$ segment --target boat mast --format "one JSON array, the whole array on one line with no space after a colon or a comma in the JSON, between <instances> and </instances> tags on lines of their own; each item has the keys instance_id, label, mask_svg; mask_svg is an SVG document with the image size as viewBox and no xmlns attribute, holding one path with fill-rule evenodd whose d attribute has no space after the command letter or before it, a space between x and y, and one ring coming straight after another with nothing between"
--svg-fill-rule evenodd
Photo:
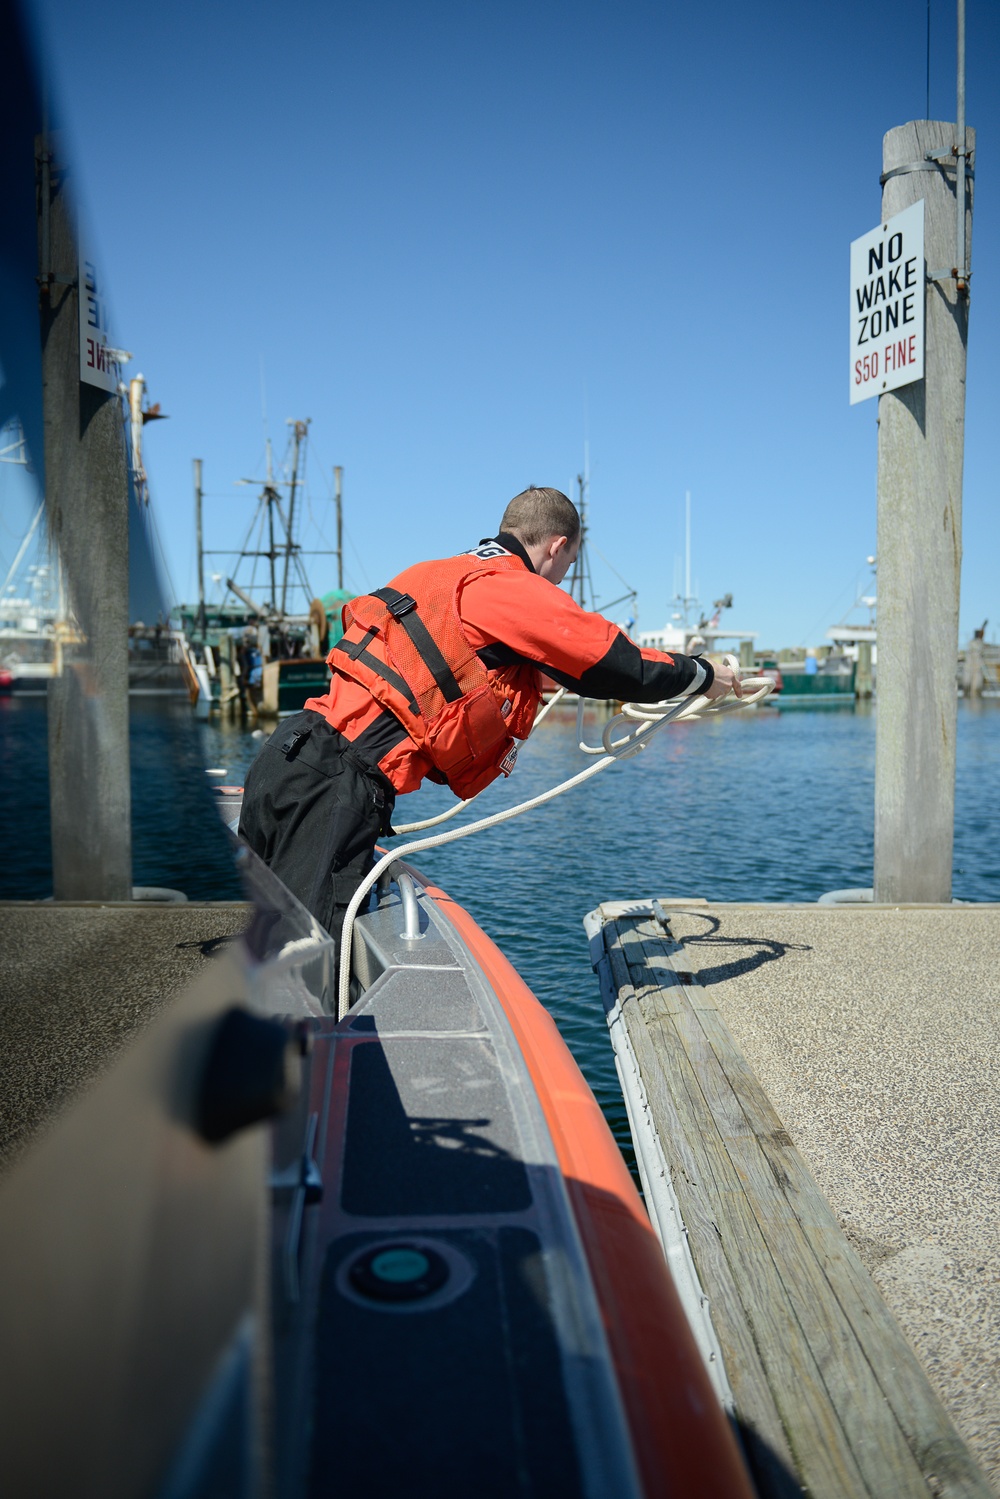
<instances>
[{"instance_id":1,"label":"boat mast","mask_svg":"<svg viewBox=\"0 0 1000 1499\"><path fill-rule=\"evenodd\" d=\"M202 459L193 459L194 468L196 527L198 598L198 624L201 637L204 642L206 628L206 617L204 583L203 514L202 502L203 498L202 481Z\"/></svg>"},{"instance_id":2,"label":"boat mast","mask_svg":"<svg viewBox=\"0 0 1000 1499\"><path fill-rule=\"evenodd\" d=\"M269 606L272 611L276 608L277 590L275 565L277 554L275 549L274 508L278 501L278 493L274 486L271 440L267 436L266 443L267 465L267 476L265 484L264 495L267 505L269 536L269 549L270 593Z\"/></svg>"},{"instance_id":3,"label":"boat mast","mask_svg":"<svg viewBox=\"0 0 1000 1499\"><path fill-rule=\"evenodd\" d=\"M295 420L288 423L293 429L293 454L290 487L288 521L286 531L286 541L281 603L281 614L285 615L287 611L287 596L290 566L296 547L294 537L296 491L301 481L299 472L300 458L304 461L305 441L309 423Z\"/></svg>"},{"instance_id":4,"label":"boat mast","mask_svg":"<svg viewBox=\"0 0 1000 1499\"><path fill-rule=\"evenodd\" d=\"M344 586L343 577L343 524L342 501L342 480L343 470L342 466L334 466L334 478L336 521L336 546L338 590L343 591Z\"/></svg>"},{"instance_id":5,"label":"boat mast","mask_svg":"<svg viewBox=\"0 0 1000 1499\"><path fill-rule=\"evenodd\" d=\"M585 440L584 449L584 468L582 473L577 475L578 499L578 509L580 516L580 540L577 555L570 575L569 586L570 596L583 608L588 608L588 595L591 601L589 607L593 609L593 592L590 575L587 547L589 495L589 441Z\"/></svg>"},{"instance_id":6,"label":"boat mast","mask_svg":"<svg viewBox=\"0 0 1000 1499\"><path fill-rule=\"evenodd\" d=\"M675 594L673 601L675 609L674 619L681 618L684 630L687 632L691 607L699 602L692 596L691 569L691 491L685 490L685 543L684 586L683 595L679 592ZM678 570L675 562L675 586L679 589L680 581L677 575Z\"/></svg>"},{"instance_id":7,"label":"boat mast","mask_svg":"<svg viewBox=\"0 0 1000 1499\"><path fill-rule=\"evenodd\" d=\"M689 602L691 598L691 495L689 489L685 493L685 582L684 621L687 626L687 613Z\"/></svg>"}]
</instances>

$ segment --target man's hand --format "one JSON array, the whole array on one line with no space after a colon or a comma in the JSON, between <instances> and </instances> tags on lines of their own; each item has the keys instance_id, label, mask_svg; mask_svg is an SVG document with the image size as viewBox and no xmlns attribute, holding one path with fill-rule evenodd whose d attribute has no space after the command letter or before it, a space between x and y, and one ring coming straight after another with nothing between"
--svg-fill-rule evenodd
<instances>
[{"instance_id":1,"label":"man's hand","mask_svg":"<svg viewBox=\"0 0 1000 1499\"><path fill-rule=\"evenodd\" d=\"M711 700L718 699L725 696L731 688L737 698L742 698L742 687L739 672L726 665L713 662L714 678L712 685L705 691L704 695Z\"/></svg>"}]
</instances>

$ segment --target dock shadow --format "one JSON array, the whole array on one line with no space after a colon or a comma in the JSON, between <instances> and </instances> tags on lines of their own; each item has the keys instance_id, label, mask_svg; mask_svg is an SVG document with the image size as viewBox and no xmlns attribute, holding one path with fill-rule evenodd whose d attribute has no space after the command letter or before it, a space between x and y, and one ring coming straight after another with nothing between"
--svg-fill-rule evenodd
<instances>
[{"instance_id":1,"label":"dock shadow","mask_svg":"<svg viewBox=\"0 0 1000 1499\"><path fill-rule=\"evenodd\" d=\"M712 946L750 949L746 955L718 965L692 971L691 978L704 988L752 972L765 964L782 958L789 952L813 951L810 944L783 942L771 938L728 935L719 935L720 918L691 912L686 914L705 923L707 928L704 932L678 939L685 949Z\"/></svg>"},{"instance_id":2,"label":"dock shadow","mask_svg":"<svg viewBox=\"0 0 1000 1499\"><path fill-rule=\"evenodd\" d=\"M482 1043L431 1034L417 1043L410 1037L385 1037L365 1032L365 1039L351 1048L350 1103L344 1148L341 1199L345 1211L366 1218L524 1211L531 1203L528 1168L514 1153L516 1134L505 1096L497 1089L463 1087L475 1072ZM420 1084L432 1077L435 1083L433 1096L449 1103L434 1114L419 1106L427 1098ZM479 1102L479 1109L467 1109L473 1095Z\"/></svg>"},{"instance_id":3,"label":"dock shadow","mask_svg":"<svg viewBox=\"0 0 1000 1499\"><path fill-rule=\"evenodd\" d=\"M803 1485L798 1477L787 1465L783 1458L751 1424L736 1414L730 1417L730 1425L739 1444L753 1480L756 1494L762 1499L802 1499Z\"/></svg>"},{"instance_id":4,"label":"dock shadow","mask_svg":"<svg viewBox=\"0 0 1000 1499\"><path fill-rule=\"evenodd\" d=\"M204 957L209 957L226 948L230 944L240 940L244 933L237 932L219 935L206 939L194 939L182 941L175 944L176 950L198 950Z\"/></svg>"}]
</instances>

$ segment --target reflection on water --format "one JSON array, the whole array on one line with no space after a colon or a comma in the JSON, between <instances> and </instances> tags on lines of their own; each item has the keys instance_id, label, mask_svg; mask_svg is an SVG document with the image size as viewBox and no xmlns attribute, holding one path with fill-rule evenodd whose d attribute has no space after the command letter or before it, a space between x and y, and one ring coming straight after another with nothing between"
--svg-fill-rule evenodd
<instances>
[{"instance_id":1,"label":"reflection on water","mask_svg":"<svg viewBox=\"0 0 1000 1499\"><path fill-rule=\"evenodd\" d=\"M848 707L792 711L765 710L667 729L636 759L617 765L540 810L471 839L418 855L417 865L458 899L502 948L553 1014L622 1140L628 1135L581 920L601 900L654 895L761 901L813 900L829 889L871 885L875 719L872 711ZM179 887L195 898L230 898L237 890L211 820L189 736L163 707L139 702L132 715L135 882ZM3 896L36 898L48 894L44 699L19 703L0 700L0 781L10 850L0 881ZM1000 758L1000 703L959 704L954 894L969 900L1000 900L1000 803L996 797L995 768ZM523 750L513 779L488 789L475 807L476 817L526 798L580 770L584 760L575 748L575 714L555 712ZM205 761L239 783L262 741L241 725L212 723L201 728ZM449 792L429 786L397 804L397 821L410 821L451 804ZM592 717L588 738L598 740L601 720Z\"/></svg>"}]
</instances>

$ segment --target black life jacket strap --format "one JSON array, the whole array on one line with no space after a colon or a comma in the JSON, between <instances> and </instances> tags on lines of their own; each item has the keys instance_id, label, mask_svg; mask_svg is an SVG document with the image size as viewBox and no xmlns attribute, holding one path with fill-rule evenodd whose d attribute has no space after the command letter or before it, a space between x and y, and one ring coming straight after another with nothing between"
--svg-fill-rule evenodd
<instances>
[{"instance_id":1,"label":"black life jacket strap","mask_svg":"<svg viewBox=\"0 0 1000 1499\"><path fill-rule=\"evenodd\" d=\"M402 626L433 677L446 702L455 702L463 696L463 692L441 652L420 617L416 601L409 594L403 594L392 588L386 587L373 592L372 596L384 603L394 617Z\"/></svg>"},{"instance_id":2,"label":"black life jacket strap","mask_svg":"<svg viewBox=\"0 0 1000 1499\"><path fill-rule=\"evenodd\" d=\"M354 740L350 741L352 750L376 767L381 759L395 747L408 737L405 728L390 710L384 709Z\"/></svg>"},{"instance_id":3,"label":"black life jacket strap","mask_svg":"<svg viewBox=\"0 0 1000 1499\"><path fill-rule=\"evenodd\" d=\"M367 646L372 638L377 632L375 626L367 627L360 641L351 642L342 638L333 648L341 651L352 659L359 659L365 651Z\"/></svg>"},{"instance_id":4,"label":"black life jacket strap","mask_svg":"<svg viewBox=\"0 0 1000 1499\"><path fill-rule=\"evenodd\" d=\"M361 641L352 642L340 641L333 648L334 652L341 651L351 659L361 662L406 699L408 710L415 715L419 715L419 708L413 693L405 680L365 648L375 630L367 630Z\"/></svg>"}]
</instances>

